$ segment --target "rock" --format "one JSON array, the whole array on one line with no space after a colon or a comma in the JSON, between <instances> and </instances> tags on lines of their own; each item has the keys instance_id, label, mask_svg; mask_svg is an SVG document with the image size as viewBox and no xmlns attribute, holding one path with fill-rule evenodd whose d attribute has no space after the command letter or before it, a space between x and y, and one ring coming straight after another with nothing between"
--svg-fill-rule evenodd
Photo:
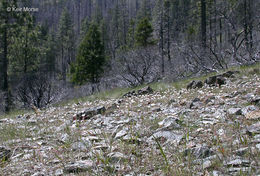
<instances>
[{"instance_id":1,"label":"rock","mask_svg":"<svg viewBox=\"0 0 260 176\"><path fill-rule=\"evenodd\" d=\"M203 82L198 80L194 80L192 81L187 85L187 89L191 89L202 88L203 86Z\"/></svg>"},{"instance_id":2,"label":"rock","mask_svg":"<svg viewBox=\"0 0 260 176\"><path fill-rule=\"evenodd\" d=\"M216 75L218 76L212 76L208 78L205 80L205 84L207 84L211 86L219 86L220 87L222 85L226 84L225 78L220 75Z\"/></svg>"},{"instance_id":3,"label":"rock","mask_svg":"<svg viewBox=\"0 0 260 176\"><path fill-rule=\"evenodd\" d=\"M256 123L247 127L247 131L251 136L251 134L255 134L260 133L260 122L259 122L257 123Z\"/></svg>"},{"instance_id":4,"label":"rock","mask_svg":"<svg viewBox=\"0 0 260 176\"><path fill-rule=\"evenodd\" d=\"M127 158L128 157L123 154L119 152L111 152L113 153L109 153L107 156L111 159L109 160L114 163L115 162L117 162L121 160L126 160Z\"/></svg>"},{"instance_id":5,"label":"rock","mask_svg":"<svg viewBox=\"0 0 260 176\"><path fill-rule=\"evenodd\" d=\"M253 111L257 111L259 108L257 106L253 105L248 105L250 106L247 106L243 108L242 109L242 113L245 117L246 115L247 114Z\"/></svg>"},{"instance_id":6,"label":"rock","mask_svg":"<svg viewBox=\"0 0 260 176\"><path fill-rule=\"evenodd\" d=\"M216 79L216 85L220 87L225 84L226 84L226 81L224 77L220 76L219 75Z\"/></svg>"},{"instance_id":7,"label":"rock","mask_svg":"<svg viewBox=\"0 0 260 176\"><path fill-rule=\"evenodd\" d=\"M198 159L206 158L214 154L214 153L209 147L205 146L200 146L202 147L198 147L194 148L193 155Z\"/></svg>"},{"instance_id":8,"label":"rock","mask_svg":"<svg viewBox=\"0 0 260 176\"><path fill-rule=\"evenodd\" d=\"M243 156L244 155L249 151L248 147L243 147L245 148L241 148L235 151L234 153L239 156Z\"/></svg>"},{"instance_id":9,"label":"rock","mask_svg":"<svg viewBox=\"0 0 260 176\"><path fill-rule=\"evenodd\" d=\"M72 150L75 151L86 151L87 150L87 146L82 142L76 142L72 144Z\"/></svg>"},{"instance_id":10,"label":"rock","mask_svg":"<svg viewBox=\"0 0 260 176\"><path fill-rule=\"evenodd\" d=\"M242 115L242 111L241 108L231 108L227 110L228 115Z\"/></svg>"},{"instance_id":11,"label":"rock","mask_svg":"<svg viewBox=\"0 0 260 176\"><path fill-rule=\"evenodd\" d=\"M212 166L212 162L209 160L205 160L207 161L204 161L202 165L203 169L206 169Z\"/></svg>"},{"instance_id":12,"label":"rock","mask_svg":"<svg viewBox=\"0 0 260 176\"><path fill-rule=\"evenodd\" d=\"M233 160L225 164L226 166L231 167L246 167L250 165L250 164L249 160L236 159L234 160Z\"/></svg>"},{"instance_id":13,"label":"rock","mask_svg":"<svg viewBox=\"0 0 260 176\"><path fill-rule=\"evenodd\" d=\"M189 108L197 109L198 108L202 106L203 104L199 98L195 98L195 100L194 98L189 106Z\"/></svg>"},{"instance_id":14,"label":"rock","mask_svg":"<svg viewBox=\"0 0 260 176\"><path fill-rule=\"evenodd\" d=\"M63 176L64 174L63 175L63 170L61 169L57 169L55 172L55 176Z\"/></svg>"},{"instance_id":15,"label":"rock","mask_svg":"<svg viewBox=\"0 0 260 176\"><path fill-rule=\"evenodd\" d=\"M127 131L124 129L120 131L115 135L115 139L117 139L122 137L126 135L127 135Z\"/></svg>"},{"instance_id":16,"label":"rock","mask_svg":"<svg viewBox=\"0 0 260 176\"><path fill-rule=\"evenodd\" d=\"M169 117L165 119L164 120L159 122L158 125L164 130L168 130L179 129L180 127L179 123L178 125L179 120L173 117Z\"/></svg>"},{"instance_id":17,"label":"rock","mask_svg":"<svg viewBox=\"0 0 260 176\"><path fill-rule=\"evenodd\" d=\"M153 112L160 112L161 110L161 108L159 107L155 107L150 110Z\"/></svg>"},{"instance_id":18,"label":"rock","mask_svg":"<svg viewBox=\"0 0 260 176\"><path fill-rule=\"evenodd\" d=\"M7 161L11 156L11 150L6 148L2 146L0 146L0 162L5 161Z\"/></svg>"},{"instance_id":19,"label":"rock","mask_svg":"<svg viewBox=\"0 0 260 176\"><path fill-rule=\"evenodd\" d=\"M259 106L260 106L260 96L252 98L251 103L256 105Z\"/></svg>"},{"instance_id":20,"label":"rock","mask_svg":"<svg viewBox=\"0 0 260 176\"><path fill-rule=\"evenodd\" d=\"M73 163L70 163L66 165L65 166L63 171L66 173L75 173L84 172L88 171L92 169L94 164L93 165L93 161L89 160L84 160L80 161L77 161Z\"/></svg>"},{"instance_id":21,"label":"rock","mask_svg":"<svg viewBox=\"0 0 260 176\"><path fill-rule=\"evenodd\" d=\"M246 119L251 119L255 120L260 119L260 110L256 111L253 111L246 114L245 115Z\"/></svg>"},{"instance_id":22,"label":"rock","mask_svg":"<svg viewBox=\"0 0 260 176\"><path fill-rule=\"evenodd\" d=\"M260 152L260 143L256 145L256 147Z\"/></svg>"},{"instance_id":23,"label":"rock","mask_svg":"<svg viewBox=\"0 0 260 176\"><path fill-rule=\"evenodd\" d=\"M180 144L179 143L183 137L183 134L179 133L175 133L170 131L161 131L157 132L150 137L149 140L154 140L154 138L164 141L165 139L168 143L169 142L176 144Z\"/></svg>"},{"instance_id":24,"label":"rock","mask_svg":"<svg viewBox=\"0 0 260 176\"><path fill-rule=\"evenodd\" d=\"M133 91L127 92L127 93L122 96L124 97L129 97L136 96L137 95L134 89Z\"/></svg>"},{"instance_id":25,"label":"rock","mask_svg":"<svg viewBox=\"0 0 260 176\"><path fill-rule=\"evenodd\" d=\"M104 106L100 106L98 107L90 108L86 110L83 112L77 114L73 119L74 120L84 120L89 119L94 116L96 115L105 113L106 109Z\"/></svg>"},{"instance_id":26,"label":"rock","mask_svg":"<svg viewBox=\"0 0 260 176\"><path fill-rule=\"evenodd\" d=\"M217 76L212 76L208 78L203 82L206 84L210 85L211 86L216 84Z\"/></svg>"},{"instance_id":27,"label":"rock","mask_svg":"<svg viewBox=\"0 0 260 176\"><path fill-rule=\"evenodd\" d=\"M138 91L138 95L142 95L149 94L153 93L153 89L149 86L147 86L139 90Z\"/></svg>"}]
</instances>

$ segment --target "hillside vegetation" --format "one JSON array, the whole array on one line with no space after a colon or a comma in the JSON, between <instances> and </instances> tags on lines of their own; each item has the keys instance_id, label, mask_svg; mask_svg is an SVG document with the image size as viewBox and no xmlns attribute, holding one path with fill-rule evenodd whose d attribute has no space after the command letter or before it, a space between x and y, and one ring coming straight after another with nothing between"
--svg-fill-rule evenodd
<instances>
[{"instance_id":1,"label":"hillside vegetation","mask_svg":"<svg viewBox=\"0 0 260 176\"><path fill-rule=\"evenodd\" d=\"M44 109L35 109L31 112L5 115L0 117L0 175L129 175L247 175L260 175L260 77L259 64L254 66L234 68L239 71L229 78L225 78L225 84L220 86L209 86L205 84L202 88L186 90L186 86L191 80L186 80L174 83L158 83L150 85L153 90L147 87L138 87L135 91L127 89L118 89L71 101ZM204 81L209 75L195 79Z\"/></svg>"}]
</instances>

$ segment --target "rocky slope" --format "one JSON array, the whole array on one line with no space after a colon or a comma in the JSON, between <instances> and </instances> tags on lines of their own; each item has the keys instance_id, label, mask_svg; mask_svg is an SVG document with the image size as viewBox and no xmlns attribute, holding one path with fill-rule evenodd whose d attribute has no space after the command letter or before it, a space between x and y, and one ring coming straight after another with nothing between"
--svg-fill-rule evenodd
<instances>
[{"instance_id":1,"label":"rocky slope","mask_svg":"<svg viewBox=\"0 0 260 176\"><path fill-rule=\"evenodd\" d=\"M138 92L130 92L123 97L116 99L89 101L71 104L61 107L53 107L13 117L0 118L0 156L1 162L0 175L32 175L36 176L45 175L135 175L143 176L148 175L255 175L260 174L260 92L260 78L259 71L255 70L249 73L242 72L225 80L225 84L218 87L205 85L201 88L189 89L185 88L178 90L172 87L162 90L151 91L149 88Z\"/></svg>"}]
</instances>

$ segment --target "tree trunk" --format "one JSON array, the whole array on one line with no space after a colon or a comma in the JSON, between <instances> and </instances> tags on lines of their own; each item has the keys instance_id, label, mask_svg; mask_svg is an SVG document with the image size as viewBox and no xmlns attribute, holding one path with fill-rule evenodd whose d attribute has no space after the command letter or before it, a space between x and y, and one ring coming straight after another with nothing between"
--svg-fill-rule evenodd
<instances>
[{"instance_id":1,"label":"tree trunk","mask_svg":"<svg viewBox=\"0 0 260 176\"><path fill-rule=\"evenodd\" d=\"M206 48L206 0L201 0L201 37L202 47L205 48Z\"/></svg>"},{"instance_id":2,"label":"tree trunk","mask_svg":"<svg viewBox=\"0 0 260 176\"><path fill-rule=\"evenodd\" d=\"M3 90L5 98L5 106L4 108L5 112L9 112L10 110L10 95L9 91L8 76L8 72L7 74L8 68L8 57L7 59L8 54L8 50L7 33L7 27L8 21L6 18L5 23L5 24L3 32L3 45L4 49L3 54Z\"/></svg>"}]
</instances>

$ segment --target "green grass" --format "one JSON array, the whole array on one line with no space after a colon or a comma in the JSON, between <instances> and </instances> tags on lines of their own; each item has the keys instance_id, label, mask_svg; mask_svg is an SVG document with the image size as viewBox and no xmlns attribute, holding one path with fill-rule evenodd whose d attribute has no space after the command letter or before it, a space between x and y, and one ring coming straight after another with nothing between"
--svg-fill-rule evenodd
<instances>
[{"instance_id":1,"label":"green grass","mask_svg":"<svg viewBox=\"0 0 260 176\"><path fill-rule=\"evenodd\" d=\"M13 124L5 124L7 125L2 125L0 128L0 141L3 142L10 140L17 139L24 139L31 136L30 133L30 132L26 127L25 125L25 128L17 128L17 125Z\"/></svg>"}]
</instances>

